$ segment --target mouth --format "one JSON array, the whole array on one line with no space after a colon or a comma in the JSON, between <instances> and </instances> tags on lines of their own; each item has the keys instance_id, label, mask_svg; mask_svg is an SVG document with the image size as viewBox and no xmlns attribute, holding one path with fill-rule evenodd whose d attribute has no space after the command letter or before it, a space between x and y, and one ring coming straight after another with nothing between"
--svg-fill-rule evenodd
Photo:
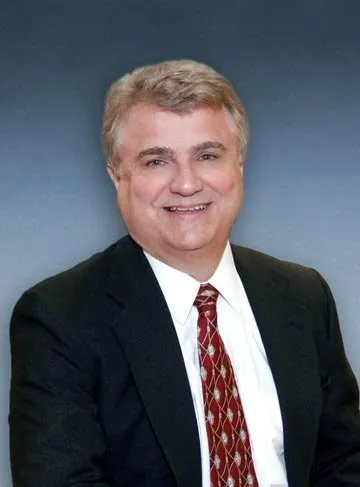
<instances>
[{"instance_id":1,"label":"mouth","mask_svg":"<svg viewBox=\"0 0 360 487\"><path fill-rule=\"evenodd\" d=\"M164 207L167 211L171 213L192 214L206 210L206 209L210 204L211 203L207 203L205 204L201 204L190 206L168 206Z\"/></svg>"}]
</instances>

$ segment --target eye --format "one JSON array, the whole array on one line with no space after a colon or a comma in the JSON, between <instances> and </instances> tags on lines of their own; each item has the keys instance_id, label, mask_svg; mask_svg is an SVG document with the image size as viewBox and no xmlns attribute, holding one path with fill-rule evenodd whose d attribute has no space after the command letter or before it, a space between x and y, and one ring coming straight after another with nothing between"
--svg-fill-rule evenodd
<instances>
[{"instance_id":1,"label":"eye","mask_svg":"<svg viewBox=\"0 0 360 487\"><path fill-rule=\"evenodd\" d=\"M156 168L157 167L161 167L165 165L165 161L157 159L153 159L146 161L146 167L152 167Z\"/></svg>"},{"instance_id":2,"label":"eye","mask_svg":"<svg viewBox=\"0 0 360 487\"><path fill-rule=\"evenodd\" d=\"M218 158L219 157L215 154L209 153L205 153L201 155L200 158L202 160L208 161L209 160L214 160Z\"/></svg>"}]
</instances>

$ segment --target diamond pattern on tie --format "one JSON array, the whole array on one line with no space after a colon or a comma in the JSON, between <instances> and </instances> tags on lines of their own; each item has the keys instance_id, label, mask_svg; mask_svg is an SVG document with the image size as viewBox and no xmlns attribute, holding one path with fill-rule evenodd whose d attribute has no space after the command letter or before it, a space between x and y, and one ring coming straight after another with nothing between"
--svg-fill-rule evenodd
<instances>
[{"instance_id":1,"label":"diamond pattern on tie","mask_svg":"<svg viewBox=\"0 0 360 487\"><path fill-rule=\"evenodd\" d=\"M216 304L219 293L212 285L201 285L194 304L199 313L198 324L198 347L204 402L206 425L209 446L211 487L258 487L252 458L249 437L243 410L237 388L234 374L230 360L218 330Z\"/></svg>"}]
</instances>

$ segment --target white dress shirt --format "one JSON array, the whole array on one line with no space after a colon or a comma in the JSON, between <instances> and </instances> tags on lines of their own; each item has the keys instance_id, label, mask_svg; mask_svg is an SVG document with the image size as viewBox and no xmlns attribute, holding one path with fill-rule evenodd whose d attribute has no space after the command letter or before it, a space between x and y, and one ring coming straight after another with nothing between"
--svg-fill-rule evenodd
<instances>
[{"instance_id":1,"label":"white dress shirt","mask_svg":"<svg viewBox=\"0 0 360 487\"><path fill-rule=\"evenodd\" d=\"M255 470L260 487L288 487L284 459L282 422L277 393L265 351L256 322L240 278L236 270L229 242L220 263L214 274L207 282L213 285L220 293L217 303L218 323L219 331L232 363L249 433ZM209 452L204 410L197 343L197 329L198 311L193 305L199 289L200 283L192 277L163 263L144 252L155 274L163 293L172 317L183 356L192 395L199 433L202 464L202 487L210 487Z\"/></svg>"}]
</instances>

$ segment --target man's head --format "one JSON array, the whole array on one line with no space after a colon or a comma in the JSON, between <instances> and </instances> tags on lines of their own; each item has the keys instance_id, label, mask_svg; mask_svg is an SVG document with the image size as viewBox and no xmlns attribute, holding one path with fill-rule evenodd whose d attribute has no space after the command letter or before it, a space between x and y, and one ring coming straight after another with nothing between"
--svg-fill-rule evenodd
<instances>
[{"instance_id":1,"label":"man's head","mask_svg":"<svg viewBox=\"0 0 360 487\"><path fill-rule=\"evenodd\" d=\"M103 131L104 148L109 172L117 190L118 202L126 226L131 236L149 253L172 266L189 273L201 280L214 270L222 254L232 226L240 209L243 195L243 163L246 151L248 132L245 110L229 82L221 75L208 66L192 61L171 61L137 69L112 85L106 100Z\"/></svg>"}]
</instances>

